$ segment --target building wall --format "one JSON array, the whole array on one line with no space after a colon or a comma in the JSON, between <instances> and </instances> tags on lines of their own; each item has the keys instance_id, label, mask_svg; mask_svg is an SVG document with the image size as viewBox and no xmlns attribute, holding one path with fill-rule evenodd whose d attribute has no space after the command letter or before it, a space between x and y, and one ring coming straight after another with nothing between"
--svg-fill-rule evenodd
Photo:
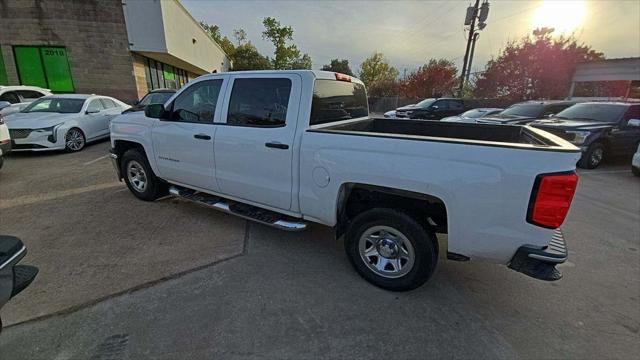
<instances>
[{"instance_id":1,"label":"building wall","mask_svg":"<svg viewBox=\"0 0 640 360\"><path fill-rule=\"evenodd\" d=\"M13 52L13 45L49 45L66 47L72 78L76 93L93 93L113 96L125 101L138 98L132 58L128 48L128 39L121 0L0 0L0 43L9 82L13 85L19 83Z\"/></svg>"},{"instance_id":2,"label":"building wall","mask_svg":"<svg viewBox=\"0 0 640 360\"><path fill-rule=\"evenodd\" d=\"M177 0L148 0L146 1L128 1L123 5L131 51L136 52L148 57L196 74L203 74L215 70L219 72L228 70L230 66L230 61L220 46L212 40L199 24Z\"/></svg>"}]
</instances>

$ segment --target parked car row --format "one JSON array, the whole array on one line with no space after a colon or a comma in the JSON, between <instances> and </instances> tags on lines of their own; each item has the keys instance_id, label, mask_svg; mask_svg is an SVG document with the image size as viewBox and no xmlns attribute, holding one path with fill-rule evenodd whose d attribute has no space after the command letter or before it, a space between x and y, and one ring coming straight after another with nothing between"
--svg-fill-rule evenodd
<instances>
[{"instance_id":1,"label":"parked car row","mask_svg":"<svg viewBox=\"0 0 640 360\"><path fill-rule=\"evenodd\" d=\"M133 107L117 99L108 96L81 94L63 94L53 95L49 90L33 86L0 86L0 169L3 164L5 156L12 151L32 151L65 150L72 152L83 150L85 144L109 137L109 123L115 117L123 113L142 111L148 105L166 102L176 91L172 89L156 89L149 92L139 101L135 102Z\"/></svg>"},{"instance_id":2,"label":"parked car row","mask_svg":"<svg viewBox=\"0 0 640 360\"><path fill-rule=\"evenodd\" d=\"M631 155L640 143L640 104L623 102L581 102L565 100L526 101L512 105L505 109L491 108L482 108L472 109L458 115L441 118L446 112L463 109L464 102L460 99L446 98L426 99L414 105L406 106L384 114L385 118L440 120L446 122L511 125L528 125L548 131L571 142L582 150L582 156L578 163L580 167L590 169L598 167L606 156Z\"/></svg>"}]
</instances>

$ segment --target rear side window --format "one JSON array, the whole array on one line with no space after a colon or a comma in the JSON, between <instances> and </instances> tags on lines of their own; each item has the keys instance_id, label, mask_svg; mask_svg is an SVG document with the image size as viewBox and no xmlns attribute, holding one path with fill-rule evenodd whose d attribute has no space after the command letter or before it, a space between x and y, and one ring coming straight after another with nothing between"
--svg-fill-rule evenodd
<instances>
[{"instance_id":1,"label":"rear side window","mask_svg":"<svg viewBox=\"0 0 640 360\"><path fill-rule=\"evenodd\" d=\"M36 91L28 90L18 90L19 95L26 100L32 100L37 99L45 95L41 93Z\"/></svg>"},{"instance_id":2,"label":"rear side window","mask_svg":"<svg viewBox=\"0 0 640 360\"><path fill-rule=\"evenodd\" d=\"M273 127L284 126L285 124L292 84L291 80L286 78L254 78L250 79L235 79L232 90L226 124L244 126Z\"/></svg>"},{"instance_id":3,"label":"rear side window","mask_svg":"<svg viewBox=\"0 0 640 360\"><path fill-rule=\"evenodd\" d=\"M213 123L216 106L222 83L220 78L215 80L207 80L196 83L187 88L177 97L173 103L173 107L171 116L171 120L183 122L206 123Z\"/></svg>"},{"instance_id":4,"label":"rear side window","mask_svg":"<svg viewBox=\"0 0 640 360\"><path fill-rule=\"evenodd\" d=\"M461 101L455 100L448 100L449 108L451 110L463 110L463 104Z\"/></svg>"},{"instance_id":5,"label":"rear side window","mask_svg":"<svg viewBox=\"0 0 640 360\"><path fill-rule=\"evenodd\" d=\"M357 83L324 79L315 80L313 96L310 125L314 125L368 116L368 104L364 85Z\"/></svg>"}]
</instances>

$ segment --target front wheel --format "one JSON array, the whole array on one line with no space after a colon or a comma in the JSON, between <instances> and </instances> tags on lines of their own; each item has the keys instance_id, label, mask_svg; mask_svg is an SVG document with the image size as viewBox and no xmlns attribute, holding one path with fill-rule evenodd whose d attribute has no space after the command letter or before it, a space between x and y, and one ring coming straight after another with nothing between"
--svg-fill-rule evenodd
<instances>
[{"instance_id":1,"label":"front wheel","mask_svg":"<svg viewBox=\"0 0 640 360\"><path fill-rule=\"evenodd\" d=\"M141 200L152 201L167 194L167 186L156 177L151 168L144 153L137 149L130 149L125 152L121 161L121 170L126 184L130 191Z\"/></svg>"},{"instance_id":2,"label":"front wheel","mask_svg":"<svg viewBox=\"0 0 640 360\"><path fill-rule=\"evenodd\" d=\"M604 158L605 154L605 150L604 146L600 143L594 143L588 147L587 151L583 154L578 164L579 167L587 169L594 169L599 166Z\"/></svg>"},{"instance_id":3,"label":"front wheel","mask_svg":"<svg viewBox=\"0 0 640 360\"><path fill-rule=\"evenodd\" d=\"M83 149L86 143L86 139L84 133L80 129L76 128L70 128L65 135L65 150L71 152L75 152L79 151Z\"/></svg>"},{"instance_id":4,"label":"front wheel","mask_svg":"<svg viewBox=\"0 0 640 360\"><path fill-rule=\"evenodd\" d=\"M430 278L437 264L437 240L435 233L405 213L390 209L382 208L375 208L359 214L350 225L345 237L345 250L350 261L358 273L366 280L375 285L388 290L397 291L405 291L414 289L422 285Z\"/></svg>"}]
</instances>

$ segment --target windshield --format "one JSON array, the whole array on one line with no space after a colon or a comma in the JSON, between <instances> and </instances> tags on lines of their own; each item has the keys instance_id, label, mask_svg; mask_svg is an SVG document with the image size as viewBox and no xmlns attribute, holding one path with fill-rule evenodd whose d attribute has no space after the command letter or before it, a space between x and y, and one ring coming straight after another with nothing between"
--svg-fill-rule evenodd
<instances>
[{"instance_id":1,"label":"windshield","mask_svg":"<svg viewBox=\"0 0 640 360\"><path fill-rule=\"evenodd\" d=\"M437 99L428 98L430 99L426 99L416 104L415 106L422 108L424 108L428 107L433 104L436 100Z\"/></svg>"},{"instance_id":2,"label":"windshield","mask_svg":"<svg viewBox=\"0 0 640 360\"><path fill-rule=\"evenodd\" d=\"M514 105L510 107L499 113L501 115L505 115L527 117L531 117L536 118L540 116L544 110L544 106L540 104L527 104L525 105Z\"/></svg>"},{"instance_id":3,"label":"windshield","mask_svg":"<svg viewBox=\"0 0 640 360\"><path fill-rule=\"evenodd\" d=\"M464 112L461 116L463 117L472 118L478 118L488 113L490 111L485 110L475 109Z\"/></svg>"},{"instance_id":4,"label":"windshield","mask_svg":"<svg viewBox=\"0 0 640 360\"><path fill-rule=\"evenodd\" d=\"M556 116L557 118L568 119L577 119L590 121L607 122L617 122L627 109L628 106L611 104L576 104L560 112Z\"/></svg>"},{"instance_id":5,"label":"windshield","mask_svg":"<svg viewBox=\"0 0 640 360\"><path fill-rule=\"evenodd\" d=\"M139 104L144 106L152 104L163 104L175 93L169 92L157 92L155 93L149 93L143 97Z\"/></svg>"},{"instance_id":6,"label":"windshield","mask_svg":"<svg viewBox=\"0 0 640 360\"><path fill-rule=\"evenodd\" d=\"M32 102L20 112L26 113L39 112L68 113L79 113L81 110L85 100L83 99L55 98L41 98Z\"/></svg>"},{"instance_id":7,"label":"windshield","mask_svg":"<svg viewBox=\"0 0 640 360\"><path fill-rule=\"evenodd\" d=\"M319 79L315 81L313 95L310 124L311 125L321 124L336 121L368 116L368 104L364 85L357 83L341 81Z\"/></svg>"}]
</instances>

